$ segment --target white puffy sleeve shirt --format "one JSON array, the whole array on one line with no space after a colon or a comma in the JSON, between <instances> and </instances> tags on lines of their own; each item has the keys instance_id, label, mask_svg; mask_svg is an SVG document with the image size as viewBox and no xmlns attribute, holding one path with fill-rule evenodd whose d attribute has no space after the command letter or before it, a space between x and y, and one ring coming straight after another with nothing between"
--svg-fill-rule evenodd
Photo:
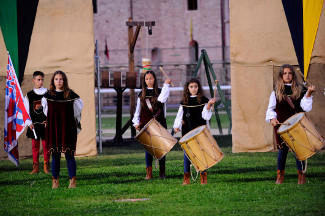
<instances>
[{"instance_id":1,"label":"white puffy sleeve shirt","mask_svg":"<svg viewBox=\"0 0 325 216\"><path fill-rule=\"evenodd\" d=\"M166 117L166 102L169 96L170 90L170 84L168 84L164 83L164 85L159 96L158 97L158 101L164 104L164 113ZM133 126L140 125L140 121L141 105L140 98L137 98L137 104L133 119L132 118Z\"/></svg>"}]
</instances>

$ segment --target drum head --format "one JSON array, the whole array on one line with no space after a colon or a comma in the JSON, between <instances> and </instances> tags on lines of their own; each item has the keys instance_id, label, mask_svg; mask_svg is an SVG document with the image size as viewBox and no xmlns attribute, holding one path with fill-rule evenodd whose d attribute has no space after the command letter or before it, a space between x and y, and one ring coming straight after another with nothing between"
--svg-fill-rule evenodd
<instances>
[{"instance_id":1,"label":"drum head","mask_svg":"<svg viewBox=\"0 0 325 216\"><path fill-rule=\"evenodd\" d=\"M182 137L179 141L180 143L183 142L184 142L192 138L201 132L206 126L207 125L204 125L200 126L190 131Z\"/></svg>"},{"instance_id":2,"label":"drum head","mask_svg":"<svg viewBox=\"0 0 325 216\"><path fill-rule=\"evenodd\" d=\"M303 118L304 114L303 112L296 114L291 117L284 122L285 123L289 123L289 125L285 124L281 125L278 130L278 133L280 133L289 129L295 125L297 123Z\"/></svg>"}]
</instances>

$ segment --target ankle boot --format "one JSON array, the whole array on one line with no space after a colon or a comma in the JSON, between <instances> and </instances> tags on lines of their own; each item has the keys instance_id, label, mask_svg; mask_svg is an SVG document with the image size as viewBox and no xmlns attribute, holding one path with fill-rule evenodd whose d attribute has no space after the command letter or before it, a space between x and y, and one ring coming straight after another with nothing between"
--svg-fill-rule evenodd
<instances>
[{"instance_id":1,"label":"ankle boot","mask_svg":"<svg viewBox=\"0 0 325 216\"><path fill-rule=\"evenodd\" d=\"M201 185L207 184L207 172L202 173L201 171L200 175L200 179Z\"/></svg>"},{"instance_id":2,"label":"ankle boot","mask_svg":"<svg viewBox=\"0 0 325 216\"><path fill-rule=\"evenodd\" d=\"M282 184L284 181L284 172L285 174L284 170L277 170L277 178L275 183L278 184Z\"/></svg>"},{"instance_id":3,"label":"ankle boot","mask_svg":"<svg viewBox=\"0 0 325 216\"><path fill-rule=\"evenodd\" d=\"M59 176L56 180L52 175L52 189L60 188L59 187Z\"/></svg>"},{"instance_id":4,"label":"ankle boot","mask_svg":"<svg viewBox=\"0 0 325 216\"><path fill-rule=\"evenodd\" d=\"M74 177L70 179L70 183L68 187L69 188L76 188L76 177Z\"/></svg>"},{"instance_id":5,"label":"ankle boot","mask_svg":"<svg viewBox=\"0 0 325 216\"><path fill-rule=\"evenodd\" d=\"M304 174L302 170L298 170L298 184L305 184L306 180L305 179L305 172Z\"/></svg>"},{"instance_id":6,"label":"ankle boot","mask_svg":"<svg viewBox=\"0 0 325 216\"><path fill-rule=\"evenodd\" d=\"M39 172L39 164L37 163L33 163L33 169L31 173L30 171L30 174L34 174Z\"/></svg>"},{"instance_id":7,"label":"ankle boot","mask_svg":"<svg viewBox=\"0 0 325 216\"><path fill-rule=\"evenodd\" d=\"M47 173L45 174L50 173L49 168L50 170L49 166L49 162L45 162L44 160L44 173Z\"/></svg>"},{"instance_id":8,"label":"ankle boot","mask_svg":"<svg viewBox=\"0 0 325 216\"><path fill-rule=\"evenodd\" d=\"M181 185L186 185L190 184L190 172L188 172L184 173L184 175L183 184Z\"/></svg>"},{"instance_id":9,"label":"ankle boot","mask_svg":"<svg viewBox=\"0 0 325 216\"><path fill-rule=\"evenodd\" d=\"M152 179L153 175L152 177L152 167L148 167L146 168L147 174L145 178L147 180Z\"/></svg>"},{"instance_id":10,"label":"ankle boot","mask_svg":"<svg viewBox=\"0 0 325 216\"><path fill-rule=\"evenodd\" d=\"M161 179L165 179L166 178L165 171L165 166L160 166L159 169L159 178Z\"/></svg>"}]
</instances>

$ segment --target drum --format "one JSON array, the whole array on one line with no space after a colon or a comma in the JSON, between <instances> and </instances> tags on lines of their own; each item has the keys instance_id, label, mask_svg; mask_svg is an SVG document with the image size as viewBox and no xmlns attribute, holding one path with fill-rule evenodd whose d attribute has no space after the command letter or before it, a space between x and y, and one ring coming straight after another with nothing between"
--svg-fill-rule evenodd
<instances>
[{"instance_id":1,"label":"drum","mask_svg":"<svg viewBox=\"0 0 325 216\"><path fill-rule=\"evenodd\" d=\"M135 139L141 143L152 156L159 160L169 152L177 142L177 139L172 136L159 122L154 119L151 119L140 131L136 136Z\"/></svg>"},{"instance_id":2,"label":"drum","mask_svg":"<svg viewBox=\"0 0 325 216\"><path fill-rule=\"evenodd\" d=\"M325 142L324 137L319 134L319 133L311 121L307 118L306 114L302 112L294 115L285 121L279 128L277 132L285 142L293 151L297 159L301 161L305 160L313 155L323 147Z\"/></svg>"},{"instance_id":3,"label":"drum","mask_svg":"<svg viewBox=\"0 0 325 216\"><path fill-rule=\"evenodd\" d=\"M223 159L224 155L219 147L217 143L210 133L205 124L196 128L190 131L181 138L179 142L182 148L186 153L187 156L197 171L203 171L211 167L219 162Z\"/></svg>"}]
</instances>

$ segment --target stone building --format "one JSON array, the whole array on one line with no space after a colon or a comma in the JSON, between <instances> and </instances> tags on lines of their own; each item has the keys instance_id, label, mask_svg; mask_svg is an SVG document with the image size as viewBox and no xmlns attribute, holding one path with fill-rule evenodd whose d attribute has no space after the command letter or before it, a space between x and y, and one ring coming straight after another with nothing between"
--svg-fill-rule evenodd
<instances>
[{"instance_id":1,"label":"stone building","mask_svg":"<svg viewBox=\"0 0 325 216\"><path fill-rule=\"evenodd\" d=\"M189 76L191 76L196 65L197 59L201 54L200 50L205 49L217 75L220 85L230 85L229 56L229 4L228 0L134 0L127 1L115 0L97 0L94 15L94 26L95 38L98 42L101 70L105 71L117 71L128 72L128 36L126 23L131 16L134 21L155 21L155 26L152 27L152 35L148 35L148 28L141 28L134 51L135 71L139 72L142 67L142 58L151 58L152 68L156 73L161 87L164 77L158 69L160 64L171 78L176 87L183 87L184 83ZM169 103L178 103L181 90L172 92ZM202 65L198 75L203 85L207 86L205 71L202 63ZM191 37L197 46L197 50L190 48ZM105 101L112 101L104 99L104 107L111 104ZM125 102L128 101L127 93L125 93ZM105 48L108 52L109 59L105 53ZM110 97L109 94L102 96ZM224 18L222 24L222 14ZM221 8L223 6L223 15ZM207 96L210 96L207 91ZM225 46L223 50L223 43Z\"/></svg>"}]
</instances>

